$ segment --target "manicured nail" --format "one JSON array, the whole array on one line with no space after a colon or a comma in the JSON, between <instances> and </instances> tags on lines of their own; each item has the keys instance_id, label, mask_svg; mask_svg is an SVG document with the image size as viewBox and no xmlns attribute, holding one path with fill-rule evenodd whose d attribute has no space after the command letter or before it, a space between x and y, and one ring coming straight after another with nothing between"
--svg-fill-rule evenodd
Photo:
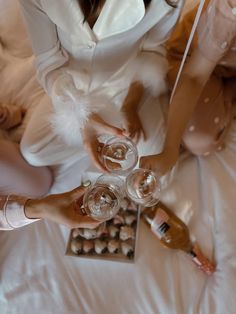
<instances>
[{"instance_id":1,"label":"manicured nail","mask_svg":"<svg viewBox=\"0 0 236 314\"><path fill-rule=\"evenodd\" d=\"M83 181L82 184L83 187L87 187L91 185L91 181L89 180L85 180L87 181Z\"/></svg>"}]
</instances>

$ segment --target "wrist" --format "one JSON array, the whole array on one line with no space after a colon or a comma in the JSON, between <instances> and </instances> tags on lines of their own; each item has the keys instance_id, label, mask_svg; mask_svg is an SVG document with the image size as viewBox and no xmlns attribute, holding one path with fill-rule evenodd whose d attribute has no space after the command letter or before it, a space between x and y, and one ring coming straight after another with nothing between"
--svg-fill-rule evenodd
<instances>
[{"instance_id":1,"label":"wrist","mask_svg":"<svg viewBox=\"0 0 236 314\"><path fill-rule=\"evenodd\" d=\"M131 82L128 93L123 103L122 107L122 111L131 111L137 109L144 92L144 88L142 84L140 82L136 81L132 83Z\"/></svg>"},{"instance_id":2,"label":"wrist","mask_svg":"<svg viewBox=\"0 0 236 314\"><path fill-rule=\"evenodd\" d=\"M131 100L126 100L123 104L121 108L121 111L124 113L133 113L137 112L140 102L139 100L133 100L129 99Z\"/></svg>"},{"instance_id":3,"label":"wrist","mask_svg":"<svg viewBox=\"0 0 236 314\"><path fill-rule=\"evenodd\" d=\"M25 204L24 210L25 212L25 216L30 219L38 219L43 218L43 211L41 207L40 205L39 207L39 200L35 199L28 199Z\"/></svg>"},{"instance_id":4,"label":"wrist","mask_svg":"<svg viewBox=\"0 0 236 314\"><path fill-rule=\"evenodd\" d=\"M170 156L174 157L173 158L173 159L177 159L179 155L179 149L180 149L179 145L170 145L166 144L164 145L163 154Z\"/></svg>"}]
</instances>

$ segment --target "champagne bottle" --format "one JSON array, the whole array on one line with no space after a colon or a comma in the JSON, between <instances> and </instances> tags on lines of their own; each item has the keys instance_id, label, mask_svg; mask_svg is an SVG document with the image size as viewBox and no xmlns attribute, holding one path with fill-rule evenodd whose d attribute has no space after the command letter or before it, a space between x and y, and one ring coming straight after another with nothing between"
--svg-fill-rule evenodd
<instances>
[{"instance_id":1,"label":"champagne bottle","mask_svg":"<svg viewBox=\"0 0 236 314\"><path fill-rule=\"evenodd\" d=\"M168 248L173 249L178 249L183 251L187 253L191 258L195 265L207 274L210 275L215 271L215 267L203 254L198 246L191 242L188 228L183 221L178 218L170 209L160 202L152 207L143 208L142 217L146 223L150 226L153 232L159 239L162 245Z\"/></svg>"}]
</instances>

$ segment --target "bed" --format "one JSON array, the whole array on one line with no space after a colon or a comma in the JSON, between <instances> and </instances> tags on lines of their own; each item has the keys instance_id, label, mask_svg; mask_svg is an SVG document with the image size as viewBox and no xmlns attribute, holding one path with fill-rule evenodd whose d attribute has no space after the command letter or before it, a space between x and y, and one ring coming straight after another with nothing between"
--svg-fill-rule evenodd
<instances>
[{"instance_id":1,"label":"bed","mask_svg":"<svg viewBox=\"0 0 236 314\"><path fill-rule=\"evenodd\" d=\"M67 314L71 313L90 314L220 314L234 314L236 310L236 256L235 252L236 234L236 198L235 194L236 178L236 120L234 120L227 141L226 149L209 157L199 158L183 154L176 170L163 191L162 200L167 204L187 223L193 238L196 238L206 256L216 261L217 269L213 276L208 277L200 271L180 252L168 250L160 246L159 242L143 222L140 223L136 262L132 264L74 258L65 256L65 251L69 230L52 223L41 221L20 229L9 232L0 232L0 314L14 313L21 314L47 313ZM1 134L1 136L9 136L18 142L32 111L44 94L37 82L33 66L33 58L29 43L20 16L16 0L0 0L0 37L3 44L0 48L0 101L22 105L28 109L24 124L10 134ZM79 182L79 166L75 163L56 170L56 178L52 192L59 192L73 188ZM188 1L187 5L192 5L194 1Z\"/></svg>"}]
</instances>

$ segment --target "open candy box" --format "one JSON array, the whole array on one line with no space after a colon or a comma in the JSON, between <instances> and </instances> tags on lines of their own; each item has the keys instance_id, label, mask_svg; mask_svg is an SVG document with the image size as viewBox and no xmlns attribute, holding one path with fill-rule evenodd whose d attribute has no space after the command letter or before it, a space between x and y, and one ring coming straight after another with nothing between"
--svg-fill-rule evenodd
<instances>
[{"instance_id":1,"label":"open candy box","mask_svg":"<svg viewBox=\"0 0 236 314\"><path fill-rule=\"evenodd\" d=\"M139 206L133 203L129 199L124 199L120 209L116 216L112 219L102 223L97 229L72 229L70 233L69 240L67 245L66 256L75 256L75 257L95 259L134 263L137 243L140 210Z\"/></svg>"}]
</instances>

